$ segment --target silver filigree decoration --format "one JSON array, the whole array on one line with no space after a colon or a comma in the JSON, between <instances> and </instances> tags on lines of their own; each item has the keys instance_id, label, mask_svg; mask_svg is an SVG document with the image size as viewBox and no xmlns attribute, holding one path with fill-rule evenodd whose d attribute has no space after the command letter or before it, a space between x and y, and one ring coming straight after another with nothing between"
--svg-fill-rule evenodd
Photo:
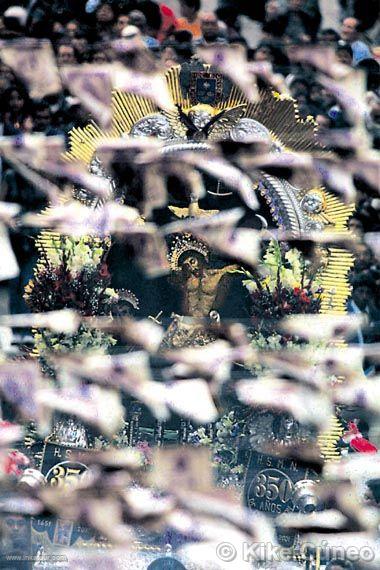
<instances>
[{"instance_id":1,"label":"silver filigree decoration","mask_svg":"<svg viewBox=\"0 0 380 570\"><path fill-rule=\"evenodd\" d=\"M130 134L133 137L156 137L161 140L169 140L175 137L174 133L167 118L160 114L153 114L143 118L136 122L132 128Z\"/></svg>"},{"instance_id":2,"label":"silver filigree decoration","mask_svg":"<svg viewBox=\"0 0 380 570\"><path fill-rule=\"evenodd\" d=\"M88 448L88 441L85 428L82 424L71 419L68 419L57 422L54 426L53 434L50 439L60 444L72 447L84 448Z\"/></svg>"},{"instance_id":3,"label":"silver filigree decoration","mask_svg":"<svg viewBox=\"0 0 380 570\"><path fill-rule=\"evenodd\" d=\"M241 118L237 123L230 131L230 136L233 141L249 143L249 142L254 141L261 140L271 142L272 139L269 130L263 125L257 121L249 118Z\"/></svg>"},{"instance_id":4,"label":"silver filigree decoration","mask_svg":"<svg viewBox=\"0 0 380 570\"><path fill-rule=\"evenodd\" d=\"M307 215L319 213L323 208L323 198L317 193L308 193L300 202L299 191L287 181L263 172L260 187L260 191L270 205L272 215L281 228L292 231L297 235L310 231L316 232L324 230L324 224L313 220ZM174 154L186 151L206 152L211 148L207 141L183 140L175 131L167 117L160 113L156 113L144 117L135 123L128 136L137 137L154 137L166 142L161 152L165 154ZM246 143L263 140L271 145L271 151L275 153L282 151L282 144L274 140L269 130L262 123L246 117L240 119L231 129L226 131L226 137L233 141ZM196 109L189 112L189 117L198 129L202 129L211 120L212 116L206 109ZM105 176L102 166L96 157L91 164L90 170L95 174Z\"/></svg>"},{"instance_id":5,"label":"silver filigree decoration","mask_svg":"<svg viewBox=\"0 0 380 570\"><path fill-rule=\"evenodd\" d=\"M106 172L98 158L94 156L90 163L89 168L90 173L103 178L107 180L109 185L108 196L111 199L115 194L115 184L113 178ZM98 207L105 200L97 198L86 189L84 188L75 188L74 193L74 197L79 200L85 202L85 203L94 207Z\"/></svg>"},{"instance_id":6,"label":"silver filigree decoration","mask_svg":"<svg viewBox=\"0 0 380 570\"><path fill-rule=\"evenodd\" d=\"M304 441L311 437L311 432L306 426L300 425L291 415L274 412L267 410L250 416L247 420L249 442L251 447L257 451L264 450L269 443L275 443L285 446Z\"/></svg>"},{"instance_id":7,"label":"silver filigree decoration","mask_svg":"<svg viewBox=\"0 0 380 570\"><path fill-rule=\"evenodd\" d=\"M319 232L323 231L324 227L324 223L313 220L310 220L306 222L305 227L306 232Z\"/></svg>"},{"instance_id":8,"label":"silver filigree decoration","mask_svg":"<svg viewBox=\"0 0 380 570\"><path fill-rule=\"evenodd\" d=\"M209 123L212 118L212 114L204 110L196 110L194 111L190 111L189 113L189 117L193 123L196 128L201 129L205 127Z\"/></svg>"},{"instance_id":9,"label":"silver filigree decoration","mask_svg":"<svg viewBox=\"0 0 380 570\"><path fill-rule=\"evenodd\" d=\"M304 196L301 202L301 206L303 210L309 214L318 214L322 212L323 208L323 198L320 193L310 192Z\"/></svg>"}]
</instances>

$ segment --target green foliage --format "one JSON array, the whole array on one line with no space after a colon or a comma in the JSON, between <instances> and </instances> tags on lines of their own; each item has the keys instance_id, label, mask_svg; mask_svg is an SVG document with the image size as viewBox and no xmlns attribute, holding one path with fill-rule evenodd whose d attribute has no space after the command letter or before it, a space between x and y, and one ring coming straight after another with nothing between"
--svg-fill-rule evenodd
<instances>
[{"instance_id":1,"label":"green foliage","mask_svg":"<svg viewBox=\"0 0 380 570\"><path fill-rule=\"evenodd\" d=\"M247 278L243 282L250 293L264 289L269 292L273 293L280 286L286 289L302 289L308 286L308 281L313 280L310 284L315 292L319 286L319 278L318 274L312 275L310 265L304 258L300 251L296 248L286 249L285 245L275 240L271 240L267 248L262 261L259 265L259 276L255 276L246 271L245 273Z\"/></svg>"},{"instance_id":2,"label":"green foliage","mask_svg":"<svg viewBox=\"0 0 380 570\"><path fill-rule=\"evenodd\" d=\"M237 413L234 410L222 416L215 426L216 432L213 440L208 436L204 427L200 427L195 431L191 433L189 439L190 443L196 446L207 446L211 448L213 456L213 466L214 466L218 483L223 486L232 484L237 485L241 484L244 471L244 466L239 463L239 444L242 437L244 437L243 430L244 421L238 417Z\"/></svg>"}]
</instances>

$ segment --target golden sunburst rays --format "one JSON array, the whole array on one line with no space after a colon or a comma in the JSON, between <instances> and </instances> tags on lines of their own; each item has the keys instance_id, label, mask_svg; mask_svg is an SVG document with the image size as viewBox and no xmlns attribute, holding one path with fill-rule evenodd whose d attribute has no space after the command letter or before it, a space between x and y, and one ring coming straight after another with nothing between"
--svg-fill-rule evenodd
<instances>
[{"instance_id":1,"label":"golden sunburst rays","mask_svg":"<svg viewBox=\"0 0 380 570\"><path fill-rule=\"evenodd\" d=\"M83 128L73 128L69 134L69 150L65 155L68 160L79 160L89 165L92 159L98 142L107 135L95 123L91 123Z\"/></svg>"},{"instance_id":2,"label":"golden sunburst rays","mask_svg":"<svg viewBox=\"0 0 380 570\"><path fill-rule=\"evenodd\" d=\"M344 314L346 311L346 304L351 292L348 275L354 263L354 258L353 254L342 247L333 247L329 246L325 248L325 254L326 264L321 276L321 286L323 290L321 308L320 312L323 314ZM335 196L321 188L317 188L310 191L312 193L320 193L323 197L323 208L321 212L312 215L308 214L313 221L324 224L328 232L342 234L349 233L347 227L347 223L356 208L354 204L345 204Z\"/></svg>"},{"instance_id":3,"label":"golden sunburst rays","mask_svg":"<svg viewBox=\"0 0 380 570\"><path fill-rule=\"evenodd\" d=\"M321 308L320 312L323 314L342 314L346 313L346 303L351 293L351 289L348 278L348 274L354 263L354 259L353 254L342 248L334 247L328 248L328 261L327 266L324 270L321 277L321 287L323 291L321 298Z\"/></svg>"},{"instance_id":4,"label":"golden sunburst rays","mask_svg":"<svg viewBox=\"0 0 380 570\"><path fill-rule=\"evenodd\" d=\"M329 246L324 249L326 264L321 275L320 284L322 289L320 313L341 315L347 313L347 302L351 293L351 287L349 283L349 273L354 263L354 257L352 253L342 247ZM324 206L322 212L314 216L315 220L327 224L326 229L332 233L348 234L347 223L356 208L354 204L345 204L334 195L321 189L316 189L324 194ZM318 438L318 442L324 461L334 461L339 460L341 453L337 445L343 432L342 424L336 416L332 416L329 426ZM335 348L346 348L345 340L339 340L334 343Z\"/></svg>"},{"instance_id":5,"label":"golden sunburst rays","mask_svg":"<svg viewBox=\"0 0 380 570\"><path fill-rule=\"evenodd\" d=\"M189 94L183 94L180 84L180 74L181 66L174 66L168 70L165 74L168 85L173 101L174 105L179 105L183 108L190 108L190 101Z\"/></svg>"},{"instance_id":6,"label":"golden sunburst rays","mask_svg":"<svg viewBox=\"0 0 380 570\"><path fill-rule=\"evenodd\" d=\"M244 116L256 120L264 125L272 135L273 139L289 150L302 151L322 150L315 137L315 122L300 119L295 101L291 98L268 90L261 91L259 101L253 104L248 102L237 86L233 86L228 97L223 99L218 106L219 110L230 108L245 104L246 108ZM70 160L80 160L87 164L91 162L98 142L103 138L119 137L129 132L134 124L145 116L160 112L154 103L145 98L116 90L113 94L113 123L110 131L105 132L92 122L84 128L74 128L69 135L70 149L66 156ZM350 293L347 275L353 263L353 255L341 248L333 248L328 250L329 257L327 266L322 277L322 283L325 289L322 301L322 313L330 312L345 313L345 305ZM354 205L346 205L337 197L319 187L324 196L324 207L322 212L309 217L324 224L329 232L347 232L347 222L354 210ZM182 92L180 84L180 66L175 66L166 72L167 83L174 103L186 109L190 108L190 97ZM299 193L299 200L310 189L305 189Z\"/></svg>"},{"instance_id":7,"label":"golden sunburst rays","mask_svg":"<svg viewBox=\"0 0 380 570\"><path fill-rule=\"evenodd\" d=\"M221 100L217 107L218 111L235 107L239 105L247 105L243 117L254 119L266 127L274 140L284 149L301 152L325 152L316 137L316 123L311 117L303 120L300 116L296 102L290 97L268 90L261 90L257 103L249 103L238 87L233 86L228 97ZM98 142L103 138L119 137L130 132L134 124L142 118L161 111L152 102L145 98L115 90L112 97L113 115L112 127L107 133L92 122L84 128L74 128L69 135L70 151L66 154L67 160L80 160L87 164L91 162ZM340 247L328 247L325 251L327 262L321 278L321 285L324 290L322 297L321 314L341 314L346 312L346 303L350 294L348 275L354 261L353 255L348 251ZM337 197L319 188L324 195L324 210L311 218L323 223L329 232L347 233L347 221L354 211L354 205L346 205ZM318 439L322 455L327 460L337 460L340 455L337 444L343 429L338 417L332 416L329 428ZM187 111L191 108L189 95L182 92L180 84L180 66L176 66L166 71L166 80L174 103ZM306 192L313 189L304 188L300 193L299 201ZM205 71L209 70L209 66L205 66Z\"/></svg>"},{"instance_id":8,"label":"golden sunburst rays","mask_svg":"<svg viewBox=\"0 0 380 570\"><path fill-rule=\"evenodd\" d=\"M263 124L270 132L275 141L277 141L288 150L308 152L315 150L320 152L323 150L316 138L316 122L311 118L305 120L301 119L296 101L290 97L279 94L270 90L261 90L259 102L248 104L245 116L253 119Z\"/></svg>"},{"instance_id":9,"label":"golden sunburst rays","mask_svg":"<svg viewBox=\"0 0 380 570\"><path fill-rule=\"evenodd\" d=\"M343 426L339 419L335 416L332 416L326 431L320 434L317 440L322 456L325 461L336 461L340 459L341 455L337 445L344 431Z\"/></svg>"},{"instance_id":10,"label":"golden sunburst rays","mask_svg":"<svg viewBox=\"0 0 380 570\"><path fill-rule=\"evenodd\" d=\"M315 137L316 122L302 120L299 116L297 105L293 99L268 90L261 91L259 101L253 104L249 103L238 87L233 86L228 96L221 100L216 109L218 111L232 108L242 105L247 105L243 117L256 120L264 125L270 132L274 140L289 150L301 151L322 150ZM87 164L91 161L98 141L104 137L108 138L119 137L130 132L135 123L146 116L161 112L159 108L150 100L144 97L116 90L113 94L112 99L113 115L112 126L109 131L104 131L93 122L86 126L72 129L69 134L69 150L66 156L69 160L80 160ZM189 96L182 92L180 84L180 66L175 66L167 71L165 75L173 103L188 111L191 107Z\"/></svg>"},{"instance_id":11,"label":"golden sunburst rays","mask_svg":"<svg viewBox=\"0 0 380 570\"><path fill-rule=\"evenodd\" d=\"M80 160L87 164L91 162L98 142L102 139L107 138L117 138L130 132L133 125L145 116L160 112L159 108L154 105L154 103L145 98L131 94L119 91L114 91L112 97L113 116L111 129L108 131L103 130L94 122L89 123L86 127L73 128L69 134L69 150L65 156L70 160Z\"/></svg>"}]
</instances>

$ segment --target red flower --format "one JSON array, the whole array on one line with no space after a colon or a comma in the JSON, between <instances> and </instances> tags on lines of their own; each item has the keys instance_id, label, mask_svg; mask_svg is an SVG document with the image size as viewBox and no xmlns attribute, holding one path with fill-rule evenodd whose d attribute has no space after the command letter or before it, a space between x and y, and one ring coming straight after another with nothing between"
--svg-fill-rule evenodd
<instances>
[{"instance_id":1,"label":"red flower","mask_svg":"<svg viewBox=\"0 0 380 570\"><path fill-rule=\"evenodd\" d=\"M350 443L350 447L355 451L361 453L377 453L378 450L376 446L369 441L360 434L358 436L352 439Z\"/></svg>"},{"instance_id":2,"label":"red flower","mask_svg":"<svg viewBox=\"0 0 380 570\"><path fill-rule=\"evenodd\" d=\"M110 275L107 264L103 263L104 264L101 264L99 271L99 275L104 278L106 278L110 276Z\"/></svg>"},{"instance_id":3,"label":"red flower","mask_svg":"<svg viewBox=\"0 0 380 570\"><path fill-rule=\"evenodd\" d=\"M297 296L301 293L301 289L298 287L294 287L293 291L294 295L298 295Z\"/></svg>"},{"instance_id":4,"label":"red flower","mask_svg":"<svg viewBox=\"0 0 380 570\"><path fill-rule=\"evenodd\" d=\"M30 462L28 458L22 453L18 451L10 451L5 461L4 470L6 474L10 475L14 475L18 476L21 475L23 470L19 467L24 467L28 466Z\"/></svg>"}]
</instances>

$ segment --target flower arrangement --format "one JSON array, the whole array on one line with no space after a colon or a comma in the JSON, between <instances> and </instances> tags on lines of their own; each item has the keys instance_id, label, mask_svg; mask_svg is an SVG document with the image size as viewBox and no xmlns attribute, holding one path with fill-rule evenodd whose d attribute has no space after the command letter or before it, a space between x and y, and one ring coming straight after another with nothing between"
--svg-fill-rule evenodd
<instances>
[{"instance_id":1,"label":"flower arrangement","mask_svg":"<svg viewBox=\"0 0 380 570\"><path fill-rule=\"evenodd\" d=\"M106 261L109 245L98 240L86 238L75 240L67 236L53 236L49 247L44 247L41 260L37 265L34 277L26 286L24 297L30 309L34 312L40 312L70 308L75 310L83 316L108 315L120 314L132 307L138 308L137 298L129 292L121 291L116 292L110 285L111 278Z\"/></svg>"},{"instance_id":2,"label":"flower arrangement","mask_svg":"<svg viewBox=\"0 0 380 570\"><path fill-rule=\"evenodd\" d=\"M213 465L215 469L217 481L220 486L241 485L244 471L244 465L239 462L240 439L244 437L243 429L244 425L244 420L240 418L235 410L233 410L222 416L215 426L216 432L213 438L207 435L205 427L200 427L189 435L189 443L195 446L210 446L213 456Z\"/></svg>"},{"instance_id":3,"label":"flower arrangement","mask_svg":"<svg viewBox=\"0 0 380 570\"><path fill-rule=\"evenodd\" d=\"M152 451L152 450L148 442L144 440L145 441L141 441L137 442L136 446L136 450L140 452L141 453L143 458L144 466L147 467L153 464Z\"/></svg>"},{"instance_id":4,"label":"flower arrangement","mask_svg":"<svg viewBox=\"0 0 380 570\"><path fill-rule=\"evenodd\" d=\"M245 270L236 271L244 275L243 283L250 295L251 305L252 328L249 334L251 344L257 348L267 350L279 350L286 344L287 348L302 350L302 344L299 339L279 334L276 330L276 322L286 316L297 313L317 313L320 308L322 290L319 284L319 273L303 257L300 251L294 248L290 249L285 244L272 240L266 250L257 272L251 273ZM222 416L216 424L216 433L214 439L208 435L205 428L201 427L190 434L189 442L196 446L205 445L211 447L218 484L224 486L241 485L244 472L244 457L240 454L241 440L247 436L245 432L246 421L244 409L240 408L229 412ZM250 370L253 375L260 375L264 369L259 365L254 365Z\"/></svg>"},{"instance_id":5,"label":"flower arrangement","mask_svg":"<svg viewBox=\"0 0 380 570\"><path fill-rule=\"evenodd\" d=\"M94 449L99 450L104 450L112 448L118 449L122 449L130 446L127 433L128 425L126 424L110 441L103 436L96 437L94 443ZM152 449L147 441L138 441L133 449L136 453L136 455L139 459L142 467L149 468L152 464Z\"/></svg>"},{"instance_id":6,"label":"flower arrangement","mask_svg":"<svg viewBox=\"0 0 380 570\"><path fill-rule=\"evenodd\" d=\"M318 313L320 309L322 289L319 284L319 270L313 270L310 263L305 260L300 251L295 248L288 248L285 244L271 239L257 273L243 272L245 276L243 283L249 292L251 303L250 311L253 322L259 330L264 332L265 336L272 333L271 324L289 315L299 313ZM268 327L269 322L269 328L266 332L264 327Z\"/></svg>"},{"instance_id":7,"label":"flower arrangement","mask_svg":"<svg viewBox=\"0 0 380 570\"><path fill-rule=\"evenodd\" d=\"M24 299L32 312L43 312L68 308L76 310L83 317L124 315L132 308L138 309L138 300L130 291L116 291L110 287L111 279L106 260L110 245L109 241L91 237L76 238L45 232L38 242L41 252L41 256L34 273L34 278L26 285ZM35 346L44 372L54 377L54 369L48 358L51 353L69 353L75 351L105 352L117 342L111 335L92 328L82 322L76 334L54 333L48 330L39 330L34 333Z\"/></svg>"}]
</instances>

